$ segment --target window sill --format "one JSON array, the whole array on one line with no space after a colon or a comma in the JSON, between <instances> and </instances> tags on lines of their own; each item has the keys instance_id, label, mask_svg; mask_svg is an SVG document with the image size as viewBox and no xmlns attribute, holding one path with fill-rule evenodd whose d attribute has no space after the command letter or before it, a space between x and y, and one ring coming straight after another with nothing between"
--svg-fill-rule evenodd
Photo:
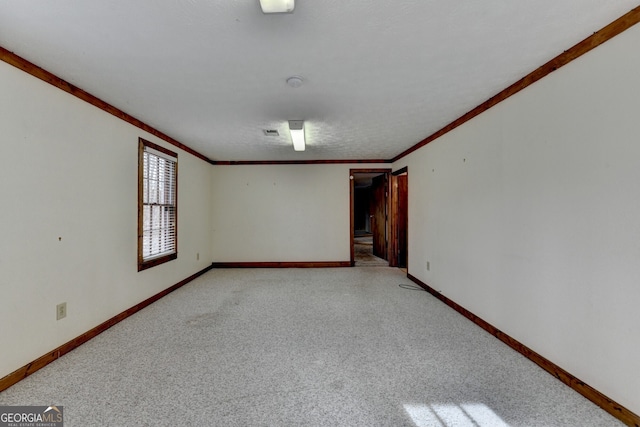
<instances>
[{"instance_id":1,"label":"window sill","mask_svg":"<svg viewBox=\"0 0 640 427\"><path fill-rule=\"evenodd\" d=\"M170 261L177 259L177 252L162 256L145 261L138 261L138 271L142 271Z\"/></svg>"}]
</instances>

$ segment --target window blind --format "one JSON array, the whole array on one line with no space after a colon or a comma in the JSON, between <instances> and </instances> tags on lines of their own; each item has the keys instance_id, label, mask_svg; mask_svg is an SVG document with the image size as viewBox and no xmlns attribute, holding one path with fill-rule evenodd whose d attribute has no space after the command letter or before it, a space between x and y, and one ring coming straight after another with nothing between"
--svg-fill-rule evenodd
<instances>
[{"instance_id":1,"label":"window blind","mask_svg":"<svg viewBox=\"0 0 640 427\"><path fill-rule=\"evenodd\" d=\"M142 254L144 261L176 252L176 212L177 208L176 197L176 169L177 159L145 145L143 156L143 219Z\"/></svg>"}]
</instances>

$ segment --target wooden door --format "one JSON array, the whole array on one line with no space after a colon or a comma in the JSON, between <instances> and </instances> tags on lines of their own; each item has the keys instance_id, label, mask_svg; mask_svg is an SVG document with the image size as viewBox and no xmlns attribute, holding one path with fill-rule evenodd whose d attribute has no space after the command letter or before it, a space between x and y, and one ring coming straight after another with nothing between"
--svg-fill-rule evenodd
<instances>
[{"instance_id":1,"label":"wooden door","mask_svg":"<svg viewBox=\"0 0 640 427\"><path fill-rule=\"evenodd\" d=\"M407 233L408 225L408 183L407 174L398 176L397 177L397 208L396 221L395 221L397 229L397 267L407 267L408 241Z\"/></svg>"},{"instance_id":2,"label":"wooden door","mask_svg":"<svg viewBox=\"0 0 640 427\"><path fill-rule=\"evenodd\" d=\"M407 190L408 181L406 172L400 174L391 176L391 198L389 252L389 265L396 267L407 267L408 241L407 235L408 225L408 194Z\"/></svg>"},{"instance_id":3,"label":"wooden door","mask_svg":"<svg viewBox=\"0 0 640 427\"><path fill-rule=\"evenodd\" d=\"M371 224L373 236L373 255L387 260L387 199L388 195L387 188L387 177L384 173L383 175L373 178L372 193L372 204L370 212L372 213L372 224Z\"/></svg>"}]
</instances>

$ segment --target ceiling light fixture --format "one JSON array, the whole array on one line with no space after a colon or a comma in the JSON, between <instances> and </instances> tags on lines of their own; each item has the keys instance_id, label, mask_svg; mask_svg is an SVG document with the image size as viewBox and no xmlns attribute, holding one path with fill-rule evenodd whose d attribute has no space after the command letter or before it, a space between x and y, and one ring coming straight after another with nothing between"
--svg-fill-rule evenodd
<instances>
[{"instance_id":1,"label":"ceiling light fixture","mask_svg":"<svg viewBox=\"0 0 640 427\"><path fill-rule=\"evenodd\" d=\"M293 145L295 151L304 151L305 149L304 121L300 120L290 120L289 123L290 132Z\"/></svg>"},{"instance_id":2,"label":"ceiling light fixture","mask_svg":"<svg viewBox=\"0 0 640 427\"><path fill-rule=\"evenodd\" d=\"M295 7L295 0L260 0L261 9L263 13L267 14L274 13L292 13Z\"/></svg>"}]
</instances>

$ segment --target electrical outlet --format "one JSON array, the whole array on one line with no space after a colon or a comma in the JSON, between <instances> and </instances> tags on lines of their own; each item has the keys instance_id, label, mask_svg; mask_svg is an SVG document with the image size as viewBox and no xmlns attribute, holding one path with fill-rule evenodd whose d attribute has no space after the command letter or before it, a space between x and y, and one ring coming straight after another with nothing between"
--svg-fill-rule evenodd
<instances>
[{"instance_id":1,"label":"electrical outlet","mask_svg":"<svg viewBox=\"0 0 640 427\"><path fill-rule=\"evenodd\" d=\"M426 267L427 271L430 271L430 263L428 260L426 263Z\"/></svg>"},{"instance_id":2,"label":"electrical outlet","mask_svg":"<svg viewBox=\"0 0 640 427\"><path fill-rule=\"evenodd\" d=\"M56 307L56 320L60 320L66 317L67 313L67 307L66 302L65 302L58 304Z\"/></svg>"},{"instance_id":3,"label":"electrical outlet","mask_svg":"<svg viewBox=\"0 0 640 427\"><path fill-rule=\"evenodd\" d=\"M196 255L196 260L199 260L199 251Z\"/></svg>"}]
</instances>

